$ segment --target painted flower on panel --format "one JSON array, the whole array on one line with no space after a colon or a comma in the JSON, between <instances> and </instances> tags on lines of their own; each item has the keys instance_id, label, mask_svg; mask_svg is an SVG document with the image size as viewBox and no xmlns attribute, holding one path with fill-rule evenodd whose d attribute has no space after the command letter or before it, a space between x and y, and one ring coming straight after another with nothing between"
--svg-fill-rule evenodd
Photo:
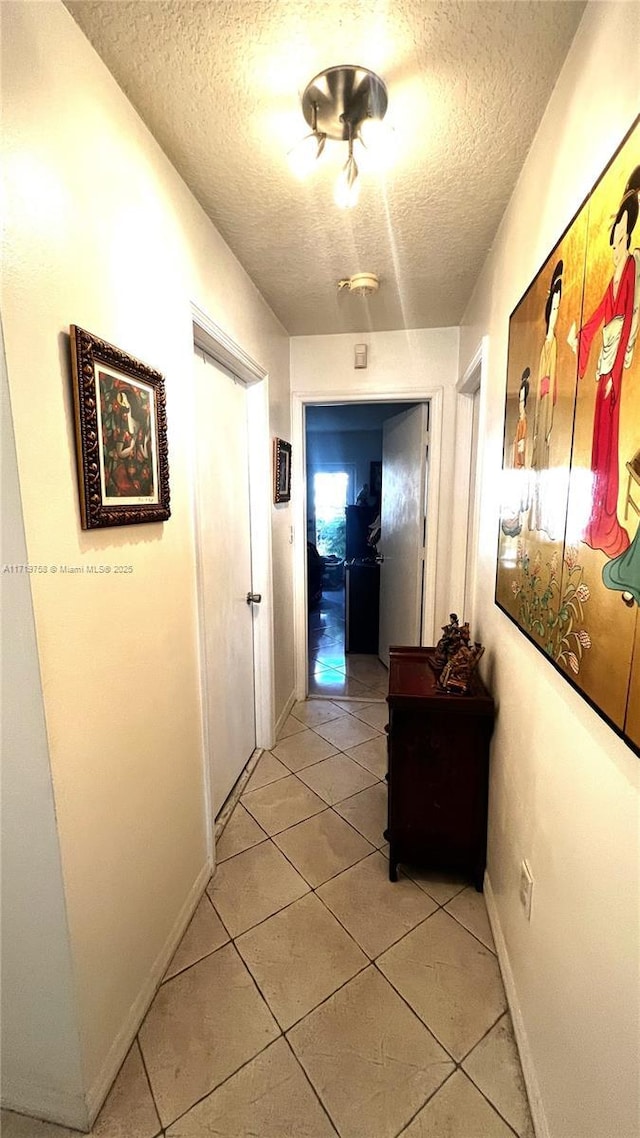
<instances>
[{"instance_id":1,"label":"painted flower on panel","mask_svg":"<svg viewBox=\"0 0 640 1138\"><path fill-rule=\"evenodd\" d=\"M556 550L543 567L541 551L536 551L532 562L528 549L519 543L516 564L518 574L511 587L518 604L518 620L527 631L541 639L543 648L555 662L571 669L574 674L578 675L583 652L592 647L590 634L583 628L584 612L583 606L590 598L590 589L582 579L583 569L578 562L578 549L572 546L566 549L564 559L567 572L562 580L558 576L560 560Z\"/></svg>"}]
</instances>

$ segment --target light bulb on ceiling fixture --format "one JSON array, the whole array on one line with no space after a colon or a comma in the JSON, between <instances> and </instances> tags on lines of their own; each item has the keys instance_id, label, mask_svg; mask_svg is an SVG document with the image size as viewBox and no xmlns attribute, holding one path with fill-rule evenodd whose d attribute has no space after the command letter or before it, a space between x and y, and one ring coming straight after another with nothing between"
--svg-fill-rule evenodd
<instances>
[{"instance_id":1,"label":"light bulb on ceiling fixture","mask_svg":"<svg viewBox=\"0 0 640 1138\"><path fill-rule=\"evenodd\" d=\"M369 116L359 125L356 141L360 144L358 158L361 172L365 175L370 174L380 174L385 172L394 165L397 158L397 140L394 130L387 121Z\"/></svg>"},{"instance_id":2,"label":"light bulb on ceiling fixture","mask_svg":"<svg viewBox=\"0 0 640 1138\"><path fill-rule=\"evenodd\" d=\"M322 134L316 134L312 132L297 143L289 152L287 156L291 170L299 180L304 180L312 171L316 161L322 153L326 140L326 136Z\"/></svg>"},{"instance_id":3,"label":"light bulb on ceiling fixture","mask_svg":"<svg viewBox=\"0 0 640 1138\"><path fill-rule=\"evenodd\" d=\"M366 149L373 150L382 145L388 139L389 133L389 125L380 119L369 116L360 123L358 133L358 139Z\"/></svg>"},{"instance_id":4,"label":"light bulb on ceiling fixture","mask_svg":"<svg viewBox=\"0 0 640 1138\"><path fill-rule=\"evenodd\" d=\"M334 200L339 207L344 209L354 207L358 202L360 184L358 178L358 168L353 153L353 138L350 131L348 158L336 182L334 193Z\"/></svg>"},{"instance_id":5,"label":"light bulb on ceiling fixture","mask_svg":"<svg viewBox=\"0 0 640 1138\"><path fill-rule=\"evenodd\" d=\"M311 132L294 145L287 155L291 170L298 179L303 180L310 174L317 160L321 155L324 149L326 141L326 134L317 130L317 105L313 105L313 115L311 124L312 128Z\"/></svg>"}]
</instances>

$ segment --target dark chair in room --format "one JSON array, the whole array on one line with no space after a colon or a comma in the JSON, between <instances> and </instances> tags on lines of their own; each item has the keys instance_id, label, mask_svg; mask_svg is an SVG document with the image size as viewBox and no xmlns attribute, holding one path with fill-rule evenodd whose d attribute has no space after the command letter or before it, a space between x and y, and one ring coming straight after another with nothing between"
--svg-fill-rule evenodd
<instances>
[{"instance_id":1,"label":"dark chair in room","mask_svg":"<svg viewBox=\"0 0 640 1138\"><path fill-rule=\"evenodd\" d=\"M315 545L308 541L307 546L308 602L309 609L316 608L320 603L322 596L322 587L324 568L324 560L319 553Z\"/></svg>"},{"instance_id":2,"label":"dark chair in room","mask_svg":"<svg viewBox=\"0 0 640 1138\"><path fill-rule=\"evenodd\" d=\"M344 560L335 555L329 555L322 558L324 564L323 581L323 587L328 590L333 591L343 588L344 582Z\"/></svg>"}]
</instances>

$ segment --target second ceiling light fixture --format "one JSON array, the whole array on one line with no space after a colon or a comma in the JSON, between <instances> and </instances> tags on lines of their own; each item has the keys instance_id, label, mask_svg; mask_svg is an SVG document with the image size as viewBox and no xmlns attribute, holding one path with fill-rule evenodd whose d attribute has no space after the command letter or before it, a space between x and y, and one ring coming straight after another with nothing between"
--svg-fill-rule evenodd
<instances>
[{"instance_id":1,"label":"second ceiling light fixture","mask_svg":"<svg viewBox=\"0 0 640 1138\"><path fill-rule=\"evenodd\" d=\"M302 97L302 111L312 131L290 151L289 158L295 173L302 177L306 176L322 153L327 139L348 142L348 157L335 185L335 201L342 209L356 205L359 191L358 168L354 155L354 145L357 141L366 148L370 146L387 110L388 98L385 83L374 73L364 67L345 65L328 68L318 74L307 86Z\"/></svg>"}]
</instances>

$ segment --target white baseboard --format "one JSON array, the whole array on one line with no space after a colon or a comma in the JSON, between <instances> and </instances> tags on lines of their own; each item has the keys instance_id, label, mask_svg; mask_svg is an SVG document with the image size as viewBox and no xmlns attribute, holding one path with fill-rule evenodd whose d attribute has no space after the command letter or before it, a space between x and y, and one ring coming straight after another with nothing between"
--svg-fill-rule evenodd
<instances>
[{"instance_id":1,"label":"white baseboard","mask_svg":"<svg viewBox=\"0 0 640 1138\"><path fill-rule=\"evenodd\" d=\"M276 739L278 735L296 702L296 693L294 689L291 693L276 723Z\"/></svg>"},{"instance_id":2,"label":"white baseboard","mask_svg":"<svg viewBox=\"0 0 640 1138\"><path fill-rule=\"evenodd\" d=\"M265 748L257 746L246 766L236 782L216 819L214 838L215 842L218 842L259 760L264 752ZM289 714L296 701L296 694L292 691L276 723L275 731L276 739Z\"/></svg>"},{"instance_id":3,"label":"white baseboard","mask_svg":"<svg viewBox=\"0 0 640 1138\"><path fill-rule=\"evenodd\" d=\"M529 1046L527 1034L520 1007L506 944L500 924L497 908L488 873L484 875L484 897L495 945L518 1050L536 1138L550 1138L546 1117L534 1065Z\"/></svg>"},{"instance_id":4,"label":"white baseboard","mask_svg":"<svg viewBox=\"0 0 640 1138\"><path fill-rule=\"evenodd\" d=\"M14 1077L9 1070L3 1070L2 1085L2 1108L24 1116L28 1113L29 1117L87 1132L91 1128L85 1096L81 1094L66 1094L50 1087L39 1085L36 1079L29 1079L19 1076Z\"/></svg>"},{"instance_id":5,"label":"white baseboard","mask_svg":"<svg viewBox=\"0 0 640 1138\"><path fill-rule=\"evenodd\" d=\"M207 859L192 887L168 936L151 969L147 979L109 1051L99 1073L87 1095L62 1093L54 1088L38 1085L37 1080L13 1077L7 1068L3 1071L2 1108L85 1132L90 1130L133 1042L145 1015L162 981L169 963L201 898L212 871L211 863Z\"/></svg>"},{"instance_id":6,"label":"white baseboard","mask_svg":"<svg viewBox=\"0 0 640 1138\"><path fill-rule=\"evenodd\" d=\"M227 824L231 817L258 762L264 753L264 749L256 748L231 791L215 821L214 844L217 845ZM214 868L215 866L215 855L214 857Z\"/></svg>"},{"instance_id":7,"label":"white baseboard","mask_svg":"<svg viewBox=\"0 0 640 1138\"><path fill-rule=\"evenodd\" d=\"M212 872L212 864L208 858L199 873L161 950L158 955L138 996L131 1008L125 1022L113 1043L98 1075L88 1093L86 1108L92 1126L116 1077L165 974L166 970L203 894Z\"/></svg>"}]
</instances>

